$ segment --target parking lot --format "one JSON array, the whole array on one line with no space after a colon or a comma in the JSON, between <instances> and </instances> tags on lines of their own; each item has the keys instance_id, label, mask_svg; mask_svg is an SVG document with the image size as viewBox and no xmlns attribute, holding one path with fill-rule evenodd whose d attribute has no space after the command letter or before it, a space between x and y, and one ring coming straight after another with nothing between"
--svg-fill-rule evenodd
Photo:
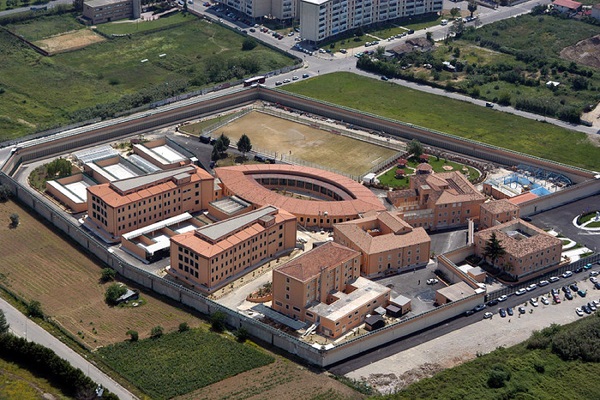
<instances>
[{"instance_id":1,"label":"parking lot","mask_svg":"<svg viewBox=\"0 0 600 400\"><path fill-rule=\"evenodd\" d=\"M465 327L375 362L346 374L350 378L367 381L380 391L386 393L399 389L397 384L411 378L423 378L437 371L454 366L475 358L479 354L488 353L501 346L508 347L526 340L534 330L540 330L554 323L566 324L582 318L576 314L575 309L593 300L600 300L600 290L593 289L593 285L589 280L589 272L578 274L567 280L561 279L561 284L572 283L577 279L579 288L587 290L586 298L574 294L573 300L562 301L565 295L561 291L561 303L545 305L540 302L537 307L533 307L529 301L532 296L539 300L542 295L548 296L550 291L548 286L530 296L529 294L513 298L505 303L485 310L495 313L491 319L483 319L483 311L464 318L472 318L477 321ZM524 307L525 313L520 315L516 309L514 316L502 318L498 314L498 308L511 304ZM593 270L600 270L600 266L595 264ZM508 303L512 300L517 303ZM380 373L386 371L385 375Z\"/></svg>"}]
</instances>

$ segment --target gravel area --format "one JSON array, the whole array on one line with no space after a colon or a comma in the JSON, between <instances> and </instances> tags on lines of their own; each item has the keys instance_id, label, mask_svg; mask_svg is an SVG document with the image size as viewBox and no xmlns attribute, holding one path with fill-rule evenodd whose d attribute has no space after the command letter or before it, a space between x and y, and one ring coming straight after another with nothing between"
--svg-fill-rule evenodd
<instances>
[{"instance_id":1,"label":"gravel area","mask_svg":"<svg viewBox=\"0 0 600 400\"><path fill-rule=\"evenodd\" d=\"M349 373L345 376L359 380L365 380L383 394L392 393L420 379L431 376L443 369L452 367L474 358L479 354L489 353L500 346L508 347L519 343L529 338L532 332L547 327L553 323L566 324L581 318L575 312L575 308L587 303L592 300L600 298L600 291L594 289L593 284L587 279L577 284L580 289L587 289L587 295L584 299L576 295L572 301L563 300L560 304L544 305L540 302L538 307L533 307L528 303L529 297L523 295L523 305L527 300L526 313L519 316L515 307L515 316L502 318L497 314L498 306L484 311L493 311L494 315L491 319L479 321L468 326L366 366Z\"/></svg>"}]
</instances>

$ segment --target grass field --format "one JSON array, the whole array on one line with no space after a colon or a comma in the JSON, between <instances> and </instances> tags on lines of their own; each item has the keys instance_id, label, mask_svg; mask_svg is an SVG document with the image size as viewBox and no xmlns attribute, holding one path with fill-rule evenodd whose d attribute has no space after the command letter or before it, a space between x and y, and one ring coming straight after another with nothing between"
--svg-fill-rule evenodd
<instances>
[{"instance_id":1,"label":"grass field","mask_svg":"<svg viewBox=\"0 0 600 400\"><path fill-rule=\"evenodd\" d=\"M534 334L528 341L508 348L500 348L488 354L454 368L445 370L430 378L424 379L393 395L383 397L387 399L441 399L448 400L525 399L547 400L556 399L597 399L600 392L600 380L596 379L600 371L600 364L596 361L599 338L597 332L599 319L596 314L564 326L552 326ZM499 385L490 380L493 369L508 372L508 378ZM583 362L577 352L589 357L593 361ZM567 356L568 362L559 357L560 352Z\"/></svg>"},{"instance_id":2,"label":"grass field","mask_svg":"<svg viewBox=\"0 0 600 400\"><path fill-rule=\"evenodd\" d=\"M434 157L430 157L429 162L435 172L447 172L452 170L462 172L464 173L463 168L467 168L467 174L464 175L470 180L474 180L480 176L480 172L475 169L474 168L450 161L442 159L437 159ZM409 178L405 177L401 179L395 179L395 173L398 167L394 166L380 176L378 178L381 184L395 188L409 188ZM407 175L413 174L418 162L412 159L408 163L405 171ZM443 167L451 167L451 169L446 169Z\"/></svg>"},{"instance_id":3,"label":"grass field","mask_svg":"<svg viewBox=\"0 0 600 400\"><path fill-rule=\"evenodd\" d=\"M18 365L0 359L0 399L5 400L32 400L49 399L66 400L71 398L63 395L61 391L53 386L45 379L37 377L27 370L19 367Z\"/></svg>"},{"instance_id":4,"label":"grass field","mask_svg":"<svg viewBox=\"0 0 600 400\"><path fill-rule=\"evenodd\" d=\"M553 125L499 112L463 102L414 90L369 78L341 72L313 78L286 86L284 90L303 95L425 127L485 143L564 163L594 170L600 170L600 148L591 143L585 134L567 130Z\"/></svg>"},{"instance_id":5,"label":"grass field","mask_svg":"<svg viewBox=\"0 0 600 400\"><path fill-rule=\"evenodd\" d=\"M75 248L64 238L58 236L36 217L13 202L0 203L0 249L0 284L28 301L33 300L39 301L45 314L57 321L74 336L78 336L80 341L93 348L125 340L129 329L137 330L141 338L149 336L151 329L159 323L168 332L176 329L181 322L186 322L193 327L201 326L203 321L189 313L171 305L150 292L142 291L141 295L147 303L140 307L108 307L104 302L104 293L108 284L101 284L99 280L102 266ZM9 228L9 217L14 211L20 216L20 225L15 229Z\"/></svg>"},{"instance_id":6,"label":"grass field","mask_svg":"<svg viewBox=\"0 0 600 400\"><path fill-rule=\"evenodd\" d=\"M328 132L299 123L258 112L252 112L219 129L212 134L216 137L222 133L229 137L234 145L244 132L250 139L254 150L258 151L263 150L273 153L289 155L294 158L302 160L333 169L337 171L357 176L366 173L370 168L394 155L396 151ZM341 153L344 157L338 157Z\"/></svg>"},{"instance_id":7,"label":"grass field","mask_svg":"<svg viewBox=\"0 0 600 400\"><path fill-rule=\"evenodd\" d=\"M232 338L226 338L216 333L200 329L195 329L185 332L174 332L155 339L148 339L136 342L123 342L100 349L99 354L106 363L123 376L154 399L167 399L190 392L246 371L272 363L274 359L271 355L260 349L249 344L238 343Z\"/></svg>"},{"instance_id":8,"label":"grass field","mask_svg":"<svg viewBox=\"0 0 600 400\"><path fill-rule=\"evenodd\" d=\"M232 31L188 15L186 19L190 22L158 27L162 19L138 23L140 28L153 30L116 38L92 45L80 50L48 57L43 57L5 31L0 31L0 48L3 52L0 67L0 88L4 89L0 97L0 141L18 137L36 131L100 115L105 115L187 91L248 75L258 74L280 68L293 63L292 59L260 45L250 51L241 51L243 37ZM38 39L47 35L59 33L61 24L65 25L64 31L72 30L74 17L70 15L49 17L43 20L42 28L37 28L37 19L27 24L7 25L8 29L21 32L28 37ZM167 18L176 21L181 17L176 15Z\"/></svg>"}]
</instances>

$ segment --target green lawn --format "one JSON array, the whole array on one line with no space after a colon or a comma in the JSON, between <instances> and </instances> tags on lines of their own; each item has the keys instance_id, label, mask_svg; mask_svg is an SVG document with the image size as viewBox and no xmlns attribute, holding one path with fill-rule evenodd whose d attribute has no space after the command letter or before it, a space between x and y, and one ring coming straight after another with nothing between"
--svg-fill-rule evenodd
<instances>
[{"instance_id":1,"label":"green lawn","mask_svg":"<svg viewBox=\"0 0 600 400\"><path fill-rule=\"evenodd\" d=\"M242 344L218 334L198 329L194 329L183 333L177 332L164 335L157 339L148 339L137 342L125 342L103 348L98 351L101 358L113 369L154 399L167 399L190 392L246 371L272 363L275 359L250 343Z\"/></svg>"},{"instance_id":2,"label":"green lawn","mask_svg":"<svg viewBox=\"0 0 600 400\"><path fill-rule=\"evenodd\" d=\"M0 30L0 89L0 134L0 141L80 120L85 120L98 116L110 116L117 112L181 93L224 82L281 68L294 62L289 57L260 45L250 51L241 51L243 37L232 31L191 16L184 17L176 15L166 18L169 22L186 19L191 22L173 24L146 32L142 25L146 24L153 29L159 21L139 23L141 32L95 44L74 52L58 54L52 57L43 57L6 32ZM34 34L31 24L15 24L6 27L12 30L22 30ZM56 22L47 22L44 32L55 32ZM69 26L72 16L68 15L54 18L62 18Z\"/></svg>"},{"instance_id":3,"label":"green lawn","mask_svg":"<svg viewBox=\"0 0 600 400\"><path fill-rule=\"evenodd\" d=\"M67 14L63 15L58 15L44 16L26 21L22 23L10 25L9 30L21 36L30 41L35 41L52 36L70 31L84 29L85 27L76 20L76 14Z\"/></svg>"},{"instance_id":4,"label":"green lawn","mask_svg":"<svg viewBox=\"0 0 600 400\"><path fill-rule=\"evenodd\" d=\"M398 189L408 188L410 184L408 176L406 176L400 179L396 179L395 174L398 166L394 166L378 177L381 184ZM464 165L443 159L436 159L436 157L430 157L428 162L432 167L435 172L449 172L442 167L446 166L451 166L452 170L461 172ZM418 165L417 161L411 158L404 170L406 175L410 175L414 173L414 169ZM480 175L479 171L471 167L467 166L468 172L466 176L469 180L473 180L479 177Z\"/></svg>"},{"instance_id":5,"label":"green lawn","mask_svg":"<svg viewBox=\"0 0 600 400\"><path fill-rule=\"evenodd\" d=\"M574 132L545 123L523 118L440 96L433 95L385 82L344 72L340 72L313 78L286 86L284 90L405 122L406 122L481 142L564 163L594 170L600 170L600 148L594 146L583 133Z\"/></svg>"},{"instance_id":6,"label":"green lawn","mask_svg":"<svg viewBox=\"0 0 600 400\"><path fill-rule=\"evenodd\" d=\"M120 21L98 25L96 29L101 32L107 35L116 34L135 34L160 29L195 20L196 18L190 15L185 15L182 13L176 13L151 21L136 22Z\"/></svg>"},{"instance_id":7,"label":"green lawn","mask_svg":"<svg viewBox=\"0 0 600 400\"><path fill-rule=\"evenodd\" d=\"M597 399L600 392L600 366L597 349L600 344L598 332L600 318L596 314L564 326L551 326L533 334L528 341L506 349L500 348L488 354L454 368L445 370L430 378L424 379L395 394L382 397L386 399L432 399L455 400L518 399L544 400L565 399ZM508 379L490 379L499 377L493 370L502 371L501 376Z\"/></svg>"}]
</instances>

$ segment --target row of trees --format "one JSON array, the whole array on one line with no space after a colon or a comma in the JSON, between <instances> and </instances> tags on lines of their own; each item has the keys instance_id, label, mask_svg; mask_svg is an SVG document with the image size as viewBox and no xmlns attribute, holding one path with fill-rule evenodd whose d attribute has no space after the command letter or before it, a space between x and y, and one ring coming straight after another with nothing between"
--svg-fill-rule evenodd
<instances>
[{"instance_id":1,"label":"row of trees","mask_svg":"<svg viewBox=\"0 0 600 400\"><path fill-rule=\"evenodd\" d=\"M215 162L225 157L230 144L230 140L228 136L221 134L217 139L213 145L213 149L211 155L211 160ZM246 157L246 153L250 152L252 150L252 146L251 142L249 138L245 133L239 139L236 144L238 150Z\"/></svg>"}]
</instances>

